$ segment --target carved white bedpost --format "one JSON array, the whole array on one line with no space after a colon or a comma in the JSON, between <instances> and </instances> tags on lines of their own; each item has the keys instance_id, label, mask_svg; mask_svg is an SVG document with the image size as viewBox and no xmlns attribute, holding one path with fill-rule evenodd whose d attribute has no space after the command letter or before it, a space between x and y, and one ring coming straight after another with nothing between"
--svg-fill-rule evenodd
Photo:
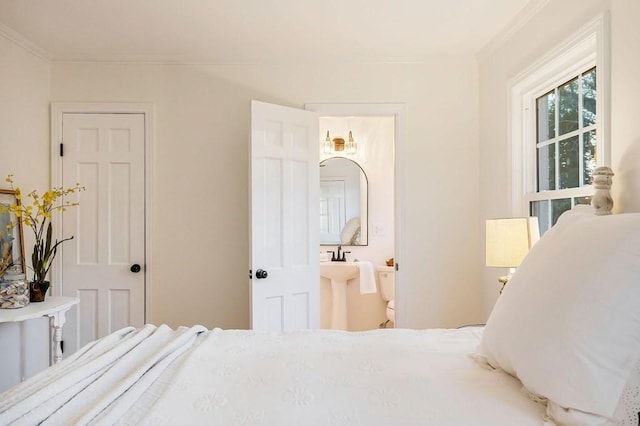
<instances>
[{"instance_id":1,"label":"carved white bedpost","mask_svg":"<svg viewBox=\"0 0 640 426\"><path fill-rule=\"evenodd\" d=\"M593 186L595 190L591 203L596 215L607 215L612 214L613 200L610 194L610 190L612 183L612 177L614 174L611 168L606 166L601 166L596 168L593 174Z\"/></svg>"}]
</instances>

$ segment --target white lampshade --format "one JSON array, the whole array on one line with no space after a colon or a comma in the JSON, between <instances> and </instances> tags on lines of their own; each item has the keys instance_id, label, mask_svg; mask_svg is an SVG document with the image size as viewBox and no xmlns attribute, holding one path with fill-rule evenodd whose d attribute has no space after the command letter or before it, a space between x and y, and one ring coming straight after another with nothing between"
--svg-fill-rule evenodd
<instances>
[{"instance_id":1,"label":"white lampshade","mask_svg":"<svg viewBox=\"0 0 640 426\"><path fill-rule=\"evenodd\" d=\"M490 219L486 221L486 266L495 267L515 268L518 267L530 249L539 239L539 230L537 217L519 217L516 218Z\"/></svg>"}]
</instances>

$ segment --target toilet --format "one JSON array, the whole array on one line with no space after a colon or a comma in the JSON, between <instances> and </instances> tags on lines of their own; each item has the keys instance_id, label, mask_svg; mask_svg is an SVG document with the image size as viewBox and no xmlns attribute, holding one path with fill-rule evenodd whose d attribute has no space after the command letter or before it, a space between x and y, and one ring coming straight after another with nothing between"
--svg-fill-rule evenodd
<instances>
[{"instance_id":1,"label":"toilet","mask_svg":"<svg viewBox=\"0 0 640 426\"><path fill-rule=\"evenodd\" d=\"M395 324L395 268L392 266L378 266L377 269L380 292L383 300L387 302L386 315L388 320Z\"/></svg>"}]
</instances>

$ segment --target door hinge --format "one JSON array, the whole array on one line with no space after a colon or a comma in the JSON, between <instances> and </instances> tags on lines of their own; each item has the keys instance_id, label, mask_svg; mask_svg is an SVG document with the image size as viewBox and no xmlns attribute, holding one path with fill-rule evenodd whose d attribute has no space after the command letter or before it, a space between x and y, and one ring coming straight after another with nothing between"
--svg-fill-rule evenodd
<instances>
[{"instance_id":1,"label":"door hinge","mask_svg":"<svg viewBox=\"0 0 640 426\"><path fill-rule=\"evenodd\" d=\"M61 340L60 343L61 353L64 353L64 340Z\"/></svg>"},{"instance_id":2,"label":"door hinge","mask_svg":"<svg viewBox=\"0 0 640 426\"><path fill-rule=\"evenodd\" d=\"M399 269L399 264L397 263L395 263L395 271L398 271Z\"/></svg>"},{"instance_id":3,"label":"door hinge","mask_svg":"<svg viewBox=\"0 0 640 426\"><path fill-rule=\"evenodd\" d=\"M59 152L59 154L62 158L64 155L64 144L62 143L60 143Z\"/></svg>"}]
</instances>

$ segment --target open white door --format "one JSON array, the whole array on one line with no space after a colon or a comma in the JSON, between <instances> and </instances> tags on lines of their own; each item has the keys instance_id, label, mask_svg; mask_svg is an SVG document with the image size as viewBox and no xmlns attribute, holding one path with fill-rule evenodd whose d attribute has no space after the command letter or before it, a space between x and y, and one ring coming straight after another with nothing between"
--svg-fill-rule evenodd
<instances>
[{"instance_id":1,"label":"open white door","mask_svg":"<svg viewBox=\"0 0 640 426\"><path fill-rule=\"evenodd\" d=\"M318 113L259 102L252 100L251 163L251 280L252 328L260 330L283 331L320 327L319 272L319 176Z\"/></svg>"}]
</instances>

